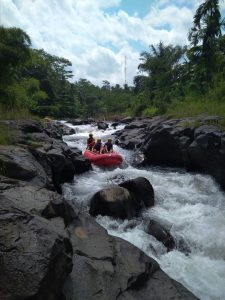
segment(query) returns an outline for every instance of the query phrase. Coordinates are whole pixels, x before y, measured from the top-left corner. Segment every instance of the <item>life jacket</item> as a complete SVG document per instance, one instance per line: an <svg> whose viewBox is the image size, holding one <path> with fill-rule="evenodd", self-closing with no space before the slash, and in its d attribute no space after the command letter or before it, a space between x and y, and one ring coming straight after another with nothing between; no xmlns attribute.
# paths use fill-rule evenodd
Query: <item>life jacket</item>
<svg viewBox="0 0 225 300"><path fill-rule="evenodd" d="M93 147L95 143L95 139L93 137L89 137L87 140L87 145L90 149L91 148Z"/></svg>
<svg viewBox="0 0 225 300"><path fill-rule="evenodd" d="M107 143L106 142L104 146L107 148L107 151L111 151L113 148L113 147L112 143L108 142Z"/></svg>
<svg viewBox="0 0 225 300"><path fill-rule="evenodd" d="M102 143L101 142L97 142L94 146L94 148L96 151L100 151L102 146Z"/></svg>

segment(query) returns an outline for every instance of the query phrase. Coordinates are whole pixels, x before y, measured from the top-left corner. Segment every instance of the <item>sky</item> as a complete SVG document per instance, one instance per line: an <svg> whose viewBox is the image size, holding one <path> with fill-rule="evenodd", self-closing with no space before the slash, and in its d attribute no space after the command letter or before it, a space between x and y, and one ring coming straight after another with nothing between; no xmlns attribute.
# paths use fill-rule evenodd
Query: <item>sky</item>
<svg viewBox="0 0 225 300"><path fill-rule="evenodd" d="M111 85L119 84L124 85L126 75L127 84L132 85L134 76L138 75L138 65L140 61L140 53L149 50L149 45L156 45L162 40L165 44L182 45L188 44L187 35L192 23L194 14L197 8L203 1L198 0L78 0L0 0L0 24L7 27L18 27L24 30L30 37L32 41L32 48L43 49L48 53L69 59L73 64L72 68L74 76L72 81L77 81L81 78L85 78L95 84L101 86L103 80L109 81ZM221 1L221 11L225 10L225 1ZM126 58L126 73L125 70L125 56Z"/></svg>

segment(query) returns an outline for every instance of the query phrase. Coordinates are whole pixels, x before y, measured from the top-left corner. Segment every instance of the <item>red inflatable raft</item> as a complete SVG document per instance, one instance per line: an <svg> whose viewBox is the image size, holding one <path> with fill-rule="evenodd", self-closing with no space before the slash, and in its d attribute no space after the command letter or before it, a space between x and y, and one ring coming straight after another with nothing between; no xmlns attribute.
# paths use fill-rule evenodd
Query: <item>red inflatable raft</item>
<svg viewBox="0 0 225 300"><path fill-rule="evenodd" d="M122 156L115 152L102 154L92 152L88 150L85 150L84 155L87 158L94 164L100 166L117 166L121 164L123 160Z"/></svg>

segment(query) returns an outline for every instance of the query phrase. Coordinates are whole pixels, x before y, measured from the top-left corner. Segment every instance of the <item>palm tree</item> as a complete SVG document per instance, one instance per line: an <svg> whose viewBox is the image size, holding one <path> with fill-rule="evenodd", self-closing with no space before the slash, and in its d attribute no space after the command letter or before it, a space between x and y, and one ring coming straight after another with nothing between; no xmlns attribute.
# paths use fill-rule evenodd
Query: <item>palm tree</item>
<svg viewBox="0 0 225 300"><path fill-rule="evenodd" d="M217 68L218 41L221 36L221 28L224 24L224 21L221 21L221 16L219 8L219 0L207 0L199 6L196 12L194 17L193 26L190 31L188 37L192 47L189 51L189 57L191 61L195 66L195 70L200 80L209 84L211 83L213 74Z"/></svg>

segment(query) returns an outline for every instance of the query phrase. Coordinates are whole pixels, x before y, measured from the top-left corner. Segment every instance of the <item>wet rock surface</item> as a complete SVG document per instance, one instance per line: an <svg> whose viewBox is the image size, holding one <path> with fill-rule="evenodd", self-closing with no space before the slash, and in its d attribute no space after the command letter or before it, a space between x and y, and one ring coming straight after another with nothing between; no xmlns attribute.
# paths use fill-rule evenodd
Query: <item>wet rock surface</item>
<svg viewBox="0 0 225 300"><path fill-rule="evenodd" d="M108 124L104 122L98 122L97 125L98 129L102 130L106 130L108 128Z"/></svg>
<svg viewBox="0 0 225 300"><path fill-rule="evenodd" d="M157 263L135 247L127 242L111 236L88 214L80 213L78 208L69 204L61 195L61 183L71 180L75 174L81 173L90 169L90 163L83 158L79 150L69 148L61 139L62 134L68 131L59 124L48 120L48 124L30 120L5 122L14 129L14 146L0 146L0 268L0 299L7 300L33 299L37 300L124 299L196 299L188 290L161 271ZM146 206L154 204L154 194L145 180L139 178L134 185L140 181L143 189L147 189L150 197L144 201ZM133 191L128 180L125 187L117 187L121 190L125 190L127 195L132 198L141 191L137 188Z"/></svg>
<svg viewBox="0 0 225 300"><path fill-rule="evenodd" d="M167 229L165 229L162 225L157 222L151 219L145 227L145 232L155 237L158 241L162 242L167 249L168 252L174 249L175 247L175 242L172 236Z"/></svg>
<svg viewBox="0 0 225 300"><path fill-rule="evenodd" d="M138 208L136 204L136 200L132 196L128 190L122 187L114 186L116 187L107 188L102 190L98 192L91 198L90 203L90 209L89 211L92 216L101 215L106 215L118 218L124 219L128 218L129 219L138 215Z"/></svg>
<svg viewBox="0 0 225 300"><path fill-rule="evenodd" d="M196 171L208 174L214 177L224 190L225 188L225 162L224 131L220 130L219 123L222 117L212 116L202 117L179 119L169 119L158 117L150 119L140 119L130 120L123 130L117 131L116 136L118 145L127 149L138 149L145 155L145 160L140 164L150 165L154 165L185 168L189 171Z"/></svg>
<svg viewBox="0 0 225 300"><path fill-rule="evenodd" d="M117 218L126 219L130 219L138 216L142 208L150 207L154 205L154 192L153 188L151 184L147 179L142 177L139 177L132 180L125 181L117 186L112 187L103 189L94 194L90 201L90 209L89 211L92 216L101 215L106 215L111 216Z"/></svg>
<svg viewBox="0 0 225 300"><path fill-rule="evenodd" d="M154 205L154 192L153 188L151 184L146 178L142 177L139 177L134 179L125 181L119 184L119 186L120 186L127 189L131 194L136 201L139 204L141 208L144 207L150 207Z"/></svg>
<svg viewBox="0 0 225 300"><path fill-rule="evenodd" d="M4 175L11 178L25 180L41 186L46 187L61 193L61 184L72 180L75 174L79 174L91 169L91 163L76 149L71 149L60 139L64 133L71 134L69 127L56 121L47 121L43 123L39 121L27 120L22 120L20 121L10 121L6 123L14 131L14 141L15 145L11 146L1 146L0 151L0 174Z"/></svg>
<svg viewBox="0 0 225 300"><path fill-rule="evenodd" d="M70 228L70 236L74 250L73 259L73 269L64 286L63 292L65 299L74 299L78 300L91 299L107 299L109 300L120 299L198 299L188 291L180 284L168 277L159 267L156 261L147 256L137 248L127 242L115 237L109 236L105 230L91 218L88 215L80 214L78 219Z"/></svg>
<svg viewBox="0 0 225 300"><path fill-rule="evenodd" d="M24 180L40 186L45 186L47 183L47 177L43 168L34 158L32 154L30 153L28 149L22 147L14 146L1 146L0 151L0 172L4 175L11 178Z"/></svg>
<svg viewBox="0 0 225 300"><path fill-rule="evenodd" d="M0 259L1 263L0 282L0 299L42 299L58 299L61 292L62 285L65 279L70 272L72 267L72 263L71 259L72 253L72 248L68 238L59 235L52 224L47 220L29 213L21 208L22 204L18 205L10 199L3 195L0 195Z"/></svg>

